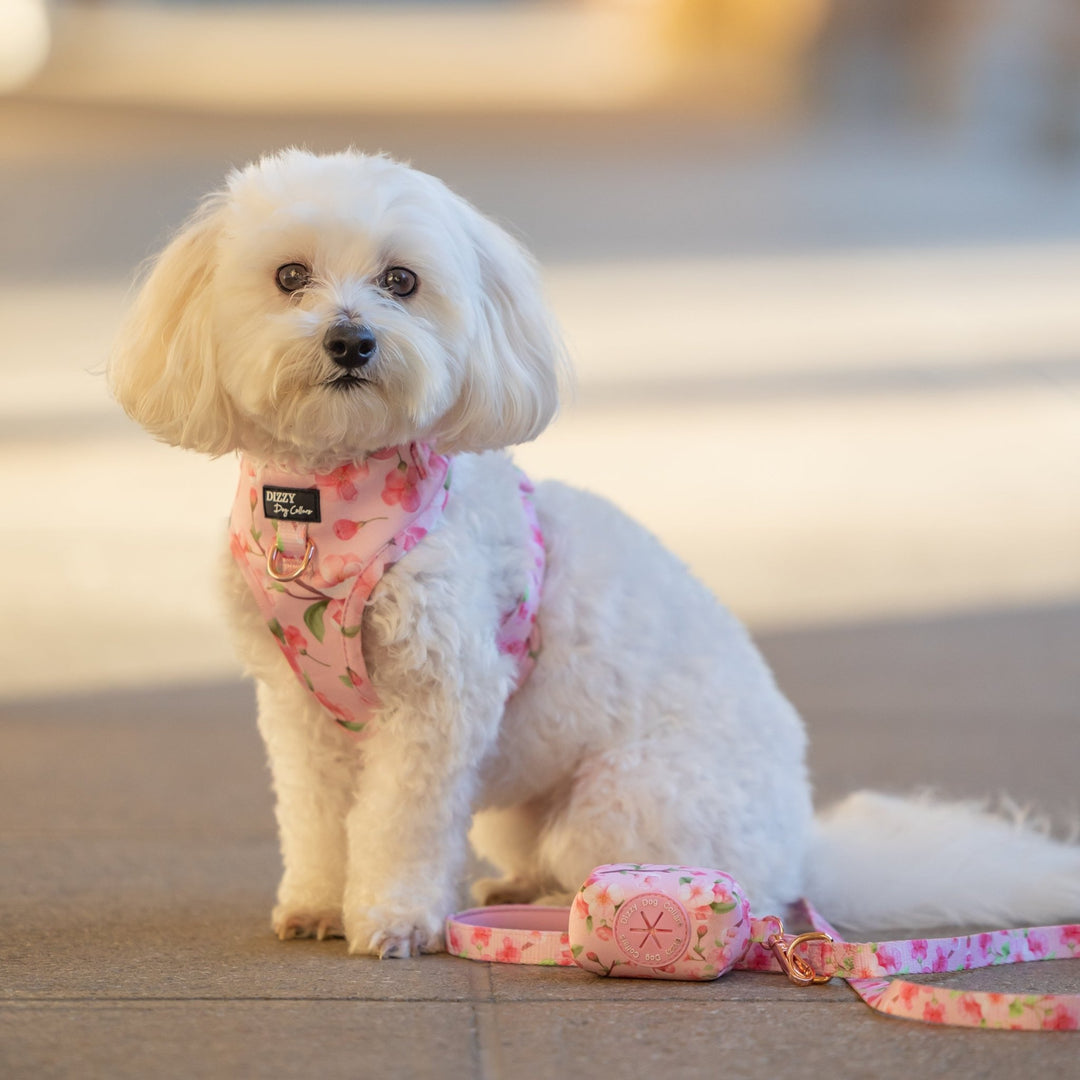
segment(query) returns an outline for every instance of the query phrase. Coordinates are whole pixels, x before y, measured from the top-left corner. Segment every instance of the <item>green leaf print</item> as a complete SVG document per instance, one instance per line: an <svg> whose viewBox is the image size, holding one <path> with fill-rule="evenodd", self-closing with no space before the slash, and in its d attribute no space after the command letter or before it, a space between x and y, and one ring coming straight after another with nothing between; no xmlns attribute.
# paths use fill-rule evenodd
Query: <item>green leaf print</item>
<svg viewBox="0 0 1080 1080"><path fill-rule="evenodd" d="M303 617L304 623L319 642L323 642L325 633L324 615L329 603L329 599L323 599L309 606L305 611Z"/></svg>
<svg viewBox="0 0 1080 1080"><path fill-rule="evenodd" d="M267 624L271 633L283 643L285 643L285 637L283 629L276 618L271 618Z"/></svg>
<svg viewBox="0 0 1080 1080"><path fill-rule="evenodd" d="M350 626L343 626L341 629L341 634L347 638L352 638L358 635L361 630L361 624Z"/></svg>
<svg viewBox="0 0 1080 1080"><path fill-rule="evenodd" d="M729 912L733 910L738 906L737 902L733 902L725 904L715 901L709 904L709 906L714 913L721 914Z"/></svg>

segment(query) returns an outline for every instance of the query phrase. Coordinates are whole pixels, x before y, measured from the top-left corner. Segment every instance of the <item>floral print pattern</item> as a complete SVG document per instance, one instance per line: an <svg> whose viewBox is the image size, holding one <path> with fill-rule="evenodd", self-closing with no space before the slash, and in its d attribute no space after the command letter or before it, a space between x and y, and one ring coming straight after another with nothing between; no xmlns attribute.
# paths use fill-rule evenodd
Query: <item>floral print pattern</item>
<svg viewBox="0 0 1080 1080"><path fill-rule="evenodd" d="M230 549L259 605L267 626L296 676L340 726L358 736L369 736L378 699L367 676L360 636L364 607L384 572L420 542L439 521L450 497L451 461L420 442L385 449L325 474L300 474L241 458L241 475L230 521ZM544 569L544 548L531 498L532 487L522 478L522 505L532 567L527 591L504 618L496 636L499 650L519 658L518 685L526 677L539 649L537 614ZM319 522L267 519L261 494L262 487L318 492ZM267 570L268 555L274 554L279 573L299 569L309 544L314 545L309 566L292 581L276 581Z"/></svg>
<svg viewBox="0 0 1080 1080"><path fill-rule="evenodd" d="M747 899L730 875L704 868L615 863L594 869L568 909L508 905L475 909L447 919L447 950L455 955L480 960L565 966L575 964L601 975L699 980L716 978L732 968L768 972L783 971L769 940L782 929L776 916L752 917ZM834 940L805 942L799 953L818 972L844 978L868 1005L885 1014L936 1024L1013 1030L1080 1031L1080 994L1012 994L966 991L887 978L881 976L960 971L1000 964L1047 959L1080 959L1080 924L1006 930L950 938L848 943L804 900L803 913L814 927Z"/></svg>

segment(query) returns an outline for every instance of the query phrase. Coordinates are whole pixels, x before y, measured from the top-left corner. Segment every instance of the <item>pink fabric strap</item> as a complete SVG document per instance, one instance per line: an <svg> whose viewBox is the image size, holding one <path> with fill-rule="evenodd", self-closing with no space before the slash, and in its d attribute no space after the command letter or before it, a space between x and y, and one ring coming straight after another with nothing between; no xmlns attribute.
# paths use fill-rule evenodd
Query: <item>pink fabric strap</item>
<svg viewBox="0 0 1080 1080"><path fill-rule="evenodd" d="M574 966L575 962L570 950L568 930L568 908L523 904L509 904L469 909L448 918L446 924L448 953L468 959L549 966Z"/></svg>
<svg viewBox="0 0 1080 1080"><path fill-rule="evenodd" d="M842 977L871 1008L888 1015L944 1025L1020 1030L1080 1030L1080 994L1026 995L957 990L893 979L895 975L955 972L989 966L1047 959L1080 959L1080 924L1001 930L959 937L856 943L846 942L807 901L801 901L802 910L815 929L832 937L833 941L806 941L797 950L819 976ZM570 944L568 931L569 909L518 905L476 908L448 918L446 928L448 952L468 959L553 966L573 966L582 946ZM751 919L751 943L735 969L780 973L785 970L769 940L775 936L780 920L770 917ZM783 940L789 945L797 936L786 934Z"/></svg>

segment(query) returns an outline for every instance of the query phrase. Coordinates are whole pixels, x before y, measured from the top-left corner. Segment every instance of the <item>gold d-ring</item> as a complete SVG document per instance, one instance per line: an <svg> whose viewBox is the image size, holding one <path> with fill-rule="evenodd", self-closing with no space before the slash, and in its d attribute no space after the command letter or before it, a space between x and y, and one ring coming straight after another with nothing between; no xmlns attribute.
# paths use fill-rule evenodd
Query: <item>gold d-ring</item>
<svg viewBox="0 0 1080 1080"><path fill-rule="evenodd" d="M266 566L268 574L278 582L287 582L295 580L307 569L316 550L312 539L306 538L306 549L300 564L296 570L289 573L285 573L277 569L275 564L283 554L275 547L271 547L267 554Z"/></svg>
<svg viewBox="0 0 1080 1080"><path fill-rule="evenodd" d="M773 934L766 943L774 952L784 972L790 980L798 985L817 985L829 982L831 977L827 974L818 974L806 959L796 954L796 950L802 945L810 941L824 941L832 943L833 939L827 934L820 932L810 932L794 937L790 942L786 942L781 934Z"/></svg>

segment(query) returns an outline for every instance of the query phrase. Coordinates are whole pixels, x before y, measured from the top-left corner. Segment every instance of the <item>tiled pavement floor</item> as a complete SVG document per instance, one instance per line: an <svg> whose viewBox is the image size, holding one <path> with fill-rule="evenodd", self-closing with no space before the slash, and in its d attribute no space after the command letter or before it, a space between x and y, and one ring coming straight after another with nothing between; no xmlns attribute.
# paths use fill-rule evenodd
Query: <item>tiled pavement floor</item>
<svg viewBox="0 0 1080 1080"><path fill-rule="evenodd" d="M348 956L341 941L279 943L267 927L277 863L267 783L247 686L227 683L7 704L0 719L0 1075L16 1077L560 1077L587 1070L612 1070L624 1077L691 1076L1076 1077L1080 1055L1075 1036L940 1030L874 1015L841 983L799 990L776 976L737 973L707 985L605 980L580 972L479 964L442 956L394 962ZM1080 734L1073 707L1080 689L1077 667L1061 643L1080 637L1080 608L768 636L762 643L812 730L814 768L825 800L855 782L901 789L928 780L963 794L1006 789L1043 807L1075 806ZM1057 961L950 977L950 984L982 988L1080 992L1080 970Z"/></svg>

